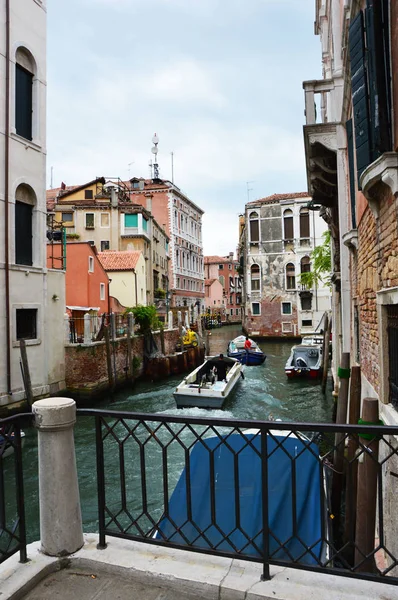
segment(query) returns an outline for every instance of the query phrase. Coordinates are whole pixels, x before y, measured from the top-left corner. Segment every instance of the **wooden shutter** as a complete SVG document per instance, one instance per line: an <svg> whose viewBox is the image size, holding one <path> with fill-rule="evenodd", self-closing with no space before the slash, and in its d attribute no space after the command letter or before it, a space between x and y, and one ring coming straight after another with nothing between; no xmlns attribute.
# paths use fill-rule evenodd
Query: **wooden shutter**
<svg viewBox="0 0 398 600"><path fill-rule="evenodd" d="M250 220L250 241L253 242L258 242L259 240L259 224L258 219L254 219L256 220Z"/></svg>
<svg viewBox="0 0 398 600"><path fill-rule="evenodd" d="M349 36L349 53L351 69L352 96L355 133L355 140L358 178L358 187L360 190L359 179L364 169L372 162L370 140L369 101L366 68L364 34L364 23L362 10L350 23Z"/></svg>
<svg viewBox="0 0 398 600"><path fill-rule="evenodd" d="M300 238L304 238L305 239L310 237L310 229L309 210L305 208L300 210Z"/></svg>
<svg viewBox="0 0 398 600"><path fill-rule="evenodd" d="M15 104L15 121L16 133L28 140L32 140L32 95L33 75L18 64L16 64Z"/></svg>
<svg viewBox="0 0 398 600"><path fill-rule="evenodd" d="M32 257L32 206L25 203L16 201L15 206L15 260L16 264L31 266L33 264Z"/></svg>
<svg viewBox="0 0 398 600"><path fill-rule="evenodd" d="M367 0L367 7L365 11L366 33L367 64L371 134L371 148L372 160L374 160L384 152L391 150L391 104L390 89L391 85L389 47L389 24L388 3L384 0Z"/></svg>
<svg viewBox="0 0 398 600"><path fill-rule="evenodd" d="M356 192L355 179L354 156L353 137L353 133L352 118L346 122L347 143L349 171L350 191L351 214L352 228L355 229L356 227Z"/></svg>

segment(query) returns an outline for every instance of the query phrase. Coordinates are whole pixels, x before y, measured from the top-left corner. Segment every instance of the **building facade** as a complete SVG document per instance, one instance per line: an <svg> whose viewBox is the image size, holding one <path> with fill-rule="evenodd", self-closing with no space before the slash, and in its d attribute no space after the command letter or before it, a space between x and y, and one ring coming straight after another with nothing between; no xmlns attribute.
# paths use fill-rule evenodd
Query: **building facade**
<svg viewBox="0 0 398 600"><path fill-rule="evenodd" d="M192 309L196 309L199 313L204 311L204 265L202 235L202 221L203 211L194 203L173 183L159 179L147 180L133 178L130 183L132 190L132 199L150 210L156 220L164 229L170 240L169 288L170 306L175 307L188 307Z"/></svg>
<svg viewBox="0 0 398 600"><path fill-rule="evenodd" d="M361 368L361 396L379 399L379 415L385 424L397 425L398 420L398 119L398 4L394 0L330 2L319 0L315 6L315 32L321 37L323 80L304 82L306 123L304 129L308 185L315 206L328 224L333 242L333 346L335 380L338 385L336 374L343 353L350 355L350 364ZM398 553L396 514L398 506L392 477L385 474L391 485L382 490L386 534L394 554ZM398 466L394 458L383 468L395 470ZM318 114L314 107L317 101L322 110ZM391 438L392 447L396 447L396 440Z"/></svg>
<svg viewBox="0 0 398 600"><path fill-rule="evenodd" d="M204 263L205 275L206 279L217 279L221 284L223 292L221 311L222 322L242 322L242 279L240 275L239 262L235 260L232 251L227 257L213 256L205 256ZM215 305L212 310L215 310Z"/></svg>
<svg viewBox="0 0 398 600"><path fill-rule="evenodd" d="M46 161L46 3L32 0L0 0L0 87L2 91L0 101L0 225L1 231L0 242L0 404L8 404L24 399L25 393L20 366L20 340L25 340L34 398L64 388L63 316L65 303L63 271L47 270L45 241L46 235L45 177Z"/></svg>
<svg viewBox="0 0 398 600"><path fill-rule="evenodd" d="M309 288L300 283L300 274L311 270L311 251L323 242L322 233L327 230L326 223L314 212L310 212L308 205L311 199L307 193L277 194L245 204L245 219L241 218L240 249L244 274L244 305L243 328L251 337L297 337L320 329L324 313L330 310L330 289L326 286L320 285Z"/></svg>
<svg viewBox="0 0 398 600"><path fill-rule="evenodd" d="M110 295L118 300L123 307L128 308L139 305L145 305L146 297L146 262L141 251L106 251L98 254L99 260L109 277L110 285Z"/></svg>
<svg viewBox="0 0 398 600"><path fill-rule="evenodd" d="M143 304L153 304L160 294L165 295L168 285L169 257L169 237L151 213L150 199L148 199L147 208L140 204L133 202L131 186L118 179L106 179L101 177L80 186L72 186L66 189L59 188L47 191L47 204L49 212L54 213L55 221L65 227L68 240L74 238L90 242L101 252L109 250L116 251L138 251L142 253L146 262L146 280Z"/></svg>

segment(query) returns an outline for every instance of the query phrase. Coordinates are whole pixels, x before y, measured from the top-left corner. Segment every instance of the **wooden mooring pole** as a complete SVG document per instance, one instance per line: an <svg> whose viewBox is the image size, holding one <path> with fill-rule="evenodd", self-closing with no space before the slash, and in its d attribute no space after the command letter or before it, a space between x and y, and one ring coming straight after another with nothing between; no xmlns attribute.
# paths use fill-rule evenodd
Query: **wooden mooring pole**
<svg viewBox="0 0 398 600"><path fill-rule="evenodd" d="M345 434L340 432L335 434L334 444L335 444L333 464L334 469L333 473L332 496L332 512L334 516L334 529L337 534L340 526L341 498L343 486L344 455L345 445ZM347 421L347 415L349 384L350 372L350 353L342 353L341 365L338 370L338 375L340 379L339 396L338 394L336 421L337 424L345 424Z"/></svg>
<svg viewBox="0 0 398 600"><path fill-rule="evenodd" d="M24 339L20 339L20 349L22 368L23 381L24 383L26 398L29 406L31 407L33 403L33 394L30 374L28 361L27 357L26 344Z"/></svg>
<svg viewBox="0 0 398 600"><path fill-rule="evenodd" d="M354 551L356 520L357 490L358 462L355 457L358 446L358 440L357 436L349 436L347 447L346 491L345 494L345 520L344 543L348 544L345 554L346 559L352 566L354 562ZM350 424L357 424L360 417L361 393L361 370L359 366L352 366L351 371L350 393L349 408L349 418L348 420Z"/></svg>
<svg viewBox="0 0 398 600"><path fill-rule="evenodd" d="M375 543L375 532L378 476L379 466L378 460L379 448L379 441L377 436L366 436L359 434L362 452L359 458L356 524L355 547L355 565L362 563L356 570L363 572L373 573L377 572L374 555L366 559L364 558L374 551ZM362 410L362 424L368 424L379 425L378 398L364 398Z"/></svg>
<svg viewBox="0 0 398 600"><path fill-rule="evenodd" d="M327 383L327 379L329 367L329 351L331 331L332 321L326 314L325 324L323 344L323 363L322 386L322 392L325 393Z"/></svg>
<svg viewBox="0 0 398 600"><path fill-rule="evenodd" d="M107 367L108 375L108 379L111 392L112 394L114 390L114 383L115 385L112 366L112 362L111 347L110 340L109 327L105 327L104 333L106 352Z"/></svg>

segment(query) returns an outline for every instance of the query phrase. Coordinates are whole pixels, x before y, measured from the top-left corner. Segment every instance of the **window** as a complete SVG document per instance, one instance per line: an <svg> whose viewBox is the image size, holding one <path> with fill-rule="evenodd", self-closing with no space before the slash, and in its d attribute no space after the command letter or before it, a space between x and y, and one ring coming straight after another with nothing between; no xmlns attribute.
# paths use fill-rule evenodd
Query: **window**
<svg viewBox="0 0 398 600"><path fill-rule="evenodd" d="M32 123L33 101L33 74L29 65L31 61L27 54L21 49L19 49L16 58L15 103L15 125L16 133L28 140L32 140ZM23 60L24 67L18 62Z"/></svg>
<svg viewBox="0 0 398 600"><path fill-rule="evenodd" d="M230 311L230 315L233 316L233 310L231 307Z"/></svg>
<svg viewBox="0 0 398 600"><path fill-rule="evenodd" d="M286 210L285 210L283 214L284 228L284 240L287 241L291 241L294 239L293 218L293 214L292 210L288 209Z"/></svg>
<svg viewBox="0 0 398 600"><path fill-rule="evenodd" d="M251 290L254 291L259 291L260 289L260 269L259 265L255 264L251 266Z"/></svg>
<svg viewBox="0 0 398 600"><path fill-rule="evenodd" d="M310 258L307 256L306 256L301 259L300 267L301 269L301 273L306 273L311 271Z"/></svg>
<svg viewBox="0 0 398 600"><path fill-rule="evenodd" d="M292 323L290 322L282 322L282 333L291 333L292 331Z"/></svg>
<svg viewBox="0 0 398 600"><path fill-rule="evenodd" d="M138 226L138 214L125 214L124 217L124 222L125 228L137 228Z"/></svg>
<svg viewBox="0 0 398 600"><path fill-rule="evenodd" d="M296 288L295 275L295 267L293 263L288 263L286 266L286 289L294 289Z"/></svg>
<svg viewBox="0 0 398 600"><path fill-rule="evenodd" d="M214 300L214 306L216 304L216 300Z"/></svg>
<svg viewBox="0 0 398 600"><path fill-rule="evenodd" d="M307 208L301 208L300 211L300 239L307 238L307 240L310 236L310 230L309 209Z"/></svg>
<svg viewBox="0 0 398 600"><path fill-rule="evenodd" d="M259 241L259 217L257 212L251 212L249 216L250 232L250 242L254 243Z"/></svg>
<svg viewBox="0 0 398 600"><path fill-rule="evenodd" d="M224 289L225 286L225 277L221 275L220 277L219 275L219 281L222 285Z"/></svg>
<svg viewBox="0 0 398 600"><path fill-rule="evenodd" d="M132 184L132 188L135 189L140 189L140 182L138 181L133 181Z"/></svg>
<svg viewBox="0 0 398 600"><path fill-rule="evenodd" d="M90 190L88 189L84 191L84 195L85 199L91 199L89 200L93 199L93 190Z"/></svg>
<svg viewBox="0 0 398 600"><path fill-rule="evenodd" d="M69 223L73 222L73 213L62 213L61 215L61 219L63 223Z"/></svg>
<svg viewBox="0 0 398 600"><path fill-rule="evenodd" d="M35 203L36 197L31 187L22 183L16 190L15 199L15 263L21 265L25 265L29 266L33 265L33 206Z"/></svg>
<svg viewBox="0 0 398 600"><path fill-rule="evenodd" d="M228 266L229 270L232 270L232 266L230 263Z"/></svg>
<svg viewBox="0 0 398 600"><path fill-rule="evenodd" d="M16 340L27 339L37 339L37 309L16 309Z"/></svg>
<svg viewBox="0 0 398 600"><path fill-rule="evenodd" d="M282 302L282 314L289 315L293 314L292 313L292 306L290 302Z"/></svg>
<svg viewBox="0 0 398 600"><path fill-rule="evenodd" d="M89 256L89 272L93 273L94 271L94 258L91 256Z"/></svg>
<svg viewBox="0 0 398 600"><path fill-rule="evenodd" d="M100 225L105 228L109 227L109 213L101 213L101 216Z"/></svg>
<svg viewBox="0 0 398 600"><path fill-rule="evenodd" d="M92 240L90 240L86 242L91 246L94 246L95 244L96 243Z"/></svg>
<svg viewBox="0 0 398 600"><path fill-rule="evenodd" d="M100 300L105 300L105 285L104 283L100 283Z"/></svg>
<svg viewBox="0 0 398 600"><path fill-rule="evenodd" d="M240 315L239 314L239 309L236 309L236 316Z"/></svg>
<svg viewBox="0 0 398 600"><path fill-rule="evenodd" d="M312 319L304 319L306 320L302 320L302 327L312 327Z"/></svg>
<svg viewBox="0 0 398 600"><path fill-rule="evenodd" d="M94 229L95 225L95 220L94 213L86 213L85 216L85 228L88 229Z"/></svg>
<svg viewBox="0 0 398 600"><path fill-rule="evenodd" d="M142 220L142 222L143 230L146 231L148 230L148 220L143 217Z"/></svg>
<svg viewBox="0 0 398 600"><path fill-rule="evenodd" d="M312 309L312 294L307 294L309 295L302 295L301 298L301 307L303 311Z"/></svg>
<svg viewBox="0 0 398 600"><path fill-rule="evenodd" d="M176 287L179 288L180 288L180 279L178 276L176 282Z"/></svg>
<svg viewBox="0 0 398 600"><path fill-rule="evenodd" d="M256 302L252 303L252 315L260 315L260 303Z"/></svg>
<svg viewBox="0 0 398 600"><path fill-rule="evenodd" d="M107 240L102 240L101 243L101 252L104 251L109 250L109 241Z"/></svg>
<svg viewBox="0 0 398 600"><path fill-rule="evenodd" d="M219 270L223 270L224 265L222 264L219 265Z"/></svg>

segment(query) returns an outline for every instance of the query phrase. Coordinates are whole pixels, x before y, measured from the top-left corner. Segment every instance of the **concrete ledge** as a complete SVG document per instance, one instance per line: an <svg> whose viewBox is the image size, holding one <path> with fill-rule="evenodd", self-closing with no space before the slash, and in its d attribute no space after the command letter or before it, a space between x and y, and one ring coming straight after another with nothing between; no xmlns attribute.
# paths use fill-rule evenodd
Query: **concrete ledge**
<svg viewBox="0 0 398 600"><path fill-rule="evenodd" d="M333 600L398 600L398 586L315 573L301 570L275 567L271 568L271 581L261 582L262 568L260 564L211 556L141 543L131 542L108 537L106 550L97 550L98 536L94 534L86 534L83 548L65 560L46 556L40 553L40 542L28 545L28 555L31 561L26 564L19 564L17 554L0 566L0 600L19 600L41 580L54 571L69 566L126 578L150 586L155 586L209 600L318 600L323 597ZM57 590L56 597L62 599L62 590Z"/></svg>

